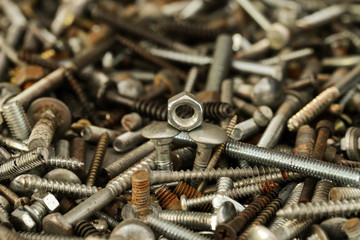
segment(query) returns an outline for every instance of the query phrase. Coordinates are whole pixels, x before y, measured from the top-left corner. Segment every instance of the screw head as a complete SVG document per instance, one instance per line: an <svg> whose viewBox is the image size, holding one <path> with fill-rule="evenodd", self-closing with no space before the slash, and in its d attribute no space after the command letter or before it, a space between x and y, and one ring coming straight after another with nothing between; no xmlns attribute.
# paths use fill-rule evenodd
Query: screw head
<svg viewBox="0 0 360 240"><path fill-rule="evenodd" d="M260 127L264 127L269 123L273 116L273 112L272 112L271 108L270 108L266 106L259 106L255 112L254 111L253 117L256 124Z"/></svg>
<svg viewBox="0 0 360 240"><path fill-rule="evenodd" d="M207 123L203 123L201 126L196 129L193 130L188 133L189 137L197 143L208 145L217 145L221 144L227 140L227 135L224 129L216 125Z"/></svg>
<svg viewBox="0 0 360 240"><path fill-rule="evenodd" d="M274 23L266 33L266 37L269 41L272 48L278 50L282 48L287 45L290 39L291 35L291 34L288 28L282 24L280 23Z"/></svg>
<svg viewBox="0 0 360 240"><path fill-rule="evenodd" d="M171 126L166 122L154 121L144 128L142 129L142 133L143 137L153 140L155 140L155 144L167 144L169 139L171 143L172 138L180 133L180 131Z"/></svg>
<svg viewBox="0 0 360 240"><path fill-rule="evenodd" d="M249 232L248 236L248 240L278 240L278 239L274 234L273 232L272 232L267 228L261 225L257 225L257 226L252 227L250 231Z"/></svg>
<svg viewBox="0 0 360 240"><path fill-rule="evenodd" d="M140 220L136 219L126 219L116 226L113 230L110 236L110 239L124 239L122 240L129 239L138 239L155 240L155 236L151 228Z"/></svg>
<svg viewBox="0 0 360 240"><path fill-rule="evenodd" d="M57 127L55 134L58 136L60 136L65 133L66 130L69 129L71 122L71 114L69 108L61 101L54 98L46 97L42 98L39 98L31 103L31 105L30 105L27 113L29 117L29 120L35 123L40 119L41 115L42 112L48 109L52 110L56 117Z"/></svg>
<svg viewBox="0 0 360 240"><path fill-rule="evenodd" d="M72 233L73 233L71 224L66 220L64 216L59 213L55 213L45 216L42 222L43 224L43 229L45 233L60 235L72 235Z"/></svg>

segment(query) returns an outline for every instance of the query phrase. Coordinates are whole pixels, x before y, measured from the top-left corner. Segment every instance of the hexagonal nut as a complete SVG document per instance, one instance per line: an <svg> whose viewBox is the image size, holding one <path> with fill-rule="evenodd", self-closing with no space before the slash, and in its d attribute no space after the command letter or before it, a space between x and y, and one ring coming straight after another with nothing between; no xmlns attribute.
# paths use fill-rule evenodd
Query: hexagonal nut
<svg viewBox="0 0 360 240"><path fill-rule="evenodd" d="M36 230L36 223L28 212L25 211L20 208L18 208L12 212L10 216L10 219L14 227L18 230L33 232L37 231Z"/></svg>
<svg viewBox="0 0 360 240"><path fill-rule="evenodd" d="M46 192L37 192L32 195L32 200L41 202L46 208L49 212L52 212L58 209L60 205L59 201L56 198L52 193Z"/></svg>
<svg viewBox="0 0 360 240"><path fill-rule="evenodd" d="M189 131L198 127L202 124L203 120L203 103L198 100L196 96L188 92L184 91L174 96L168 100L168 123L172 126L181 131ZM178 115L183 114L190 107L194 113L189 117L184 117Z"/></svg>

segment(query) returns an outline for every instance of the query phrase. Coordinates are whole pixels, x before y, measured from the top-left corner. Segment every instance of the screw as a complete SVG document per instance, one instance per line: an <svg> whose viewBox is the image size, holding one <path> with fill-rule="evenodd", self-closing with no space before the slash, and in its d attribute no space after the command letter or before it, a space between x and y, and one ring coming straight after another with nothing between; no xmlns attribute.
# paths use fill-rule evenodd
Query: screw
<svg viewBox="0 0 360 240"><path fill-rule="evenodd" d="M122 127L127 131L134 131L138 129L142 126L144 121L141 116L137 113L135 112L131 112L133 113L126 114L122 117L121 122Z"/></svg>
<svg viewBox="0 0 360 240"><path fill-rule="evenodd" d="M269 107L265 106L260 106L254 113L252 118L249 119L235 125L234 129L231 134L231 138L235 140L243 140L251 136L259 131L261 127L265 127L270 121L273 115L272 111Z"/></svg>
<svg viewBox="0 0 360 240"><path fill-rule="evenodd" d="M191 67L187 76L184 88L183 92L184 91L192 93L190 92L192 92L196 81L198 77L199 72L199 68L197 67Z"/></svg>
<svg viewBox="0 0 360 240"><path fill-rule="evenodd" d="M85 238L89 236L101 236L101 233L89 222L85 220L80 220L82 221L77 222L74 229L76 234L81 237Z"/></svg>
<svg viewBox="0 0 360 240"><path fill-rule="evenodd" d="M31 131L31 127L28 119L21 104L18 102L10 102L12 103L7 103L3 106L2 111L2 113L9 128L12 135L15 139L24 140L28 139L29 136Z"/></svg>
<svg viewBox="0 0 360 240"><path fill-rule="evenodd" d="M45 161L45 165L55 168L63 168L71 170L77 170L83 167L84 167L84 163L79 161L75 158L68 158L56 156L57 157L50 157L46 160Z"/></svg>
<svg viewBox="0 0 360 240"><path fill-rule="evenodd" d="M355 199L360 197L360 191L358 188L346 187L333 187L329 192L329 200L336 201L336 200L351 199Z"/></svg>
<svg viewBox="0 0 360 240"><path fill-rule="evenodd" d="M297 130L300 126L309 122L319 115L322 112L333 102L341 95L349 90L356 83L358 79L358 75L360 74L360 65L356 65L355 67L333 86L326 89L322 92L315 98L305 106L302 109L289 119L288 123L288 127L290 131Z"/></svg>
<svg viewBox="0 0 360 240"><path fill-rule="evenodd" d="M107 214L101 211L94 213L94 217L99 218L97 219L102 219L106 221L110 228L114 229L120 222L114 218Z"/></svg>
<svg viewBox="0 0 360 240"><path fill-rule="evenodd" d="M183 148L179 148L171 152L171 156L174 167L174 170L187 169L191 168L193 164L190 160L189 162L188 159L195 159L195 149L194 149L191 147L181 147Z"/></svg>
<svg viewBox="0 0 360 240"><path fill-rule="evenodd" d="M197 148L196 155L193 168L195 170L200 170L205 169L208 164L210 160L212 150L215 145L219 145L226 141L227 137L226 132L221 128L215 125L211 124L203 123L201 126L193 130L188 133L190 138L196 142L198 147ZM201 183L198 181L192 181L191 184L194 187L198 186ZM204 133L206 133L206 138L204 134Z"/></svg>
<svg viewBox="0 0 360 240"><path fill-rule="evenodd" d="M0 193L4 196L5 196L7 200L9 200L14 207L14 209L16 209L21 206L26 205L30 203L30 200L26 197L19 197L18 195L8 188L1 184L0 185Z"/></svg>
<svg viewBox="0 0 360 240"><path fill-rule="evenodd" d="M277 55L277 56L261 60L260 63L268 65L272 65L279 64L282 62L286 62L299 59L299 58L303 58L311 55L314 54L314 50L311 48L303 48L303 49L291 51L286 53Z"/></svg>
<svg viewBox="0 0 360 240"><path fill-rule="evenodd" d="M102 176L103 176L108 179L111 179L115 177L119 174L123 172L130 167L154 151L155 147L153 143L150 141L148 141L136 148L130 151L123 156L119 158L115 161L109 165L102 169Z"/></svg>
<svg viewBox="0 0 360 240"><path fill-rule="evenodd" d="M241 231L245 226L248 223L257 216L259 212L263 209L275 198L278 193L278 189L275 189L265 195L262 195L257 198L246 207L245 210L228 222L226 223L220 224L216 227L215 236L214 234L215 239L237 239L237 233Z"/></svg>
<svg viewBox="0 0 360 240"><path fill-rule="evenodd" d="M11 138L10 138L0 135L0 143L3 144L8 147L12 149L14 149L20 151L25 152L29 151L28 146L26 144L21 141Z"/></svg>
<svg viewBox="0 0 360 240"><path fill-rule="evenodd" d="M303 203L296 205L289 206L277 212L277 216L282 216L291 219L295 218L300 220L309 219L317 219L324 218L332 216L343 217L347 217L358 214L360 202L357 200L339 200L335 201L330 201L310 202L305 204Z"/></svg>
<svg viewBox="0 0 360 240"><path fill-rule="evenodd" d="M90 170L88 176L87 175L86 185L93 186L95 183L96 178L98 174L98 172L101 166L104 159L107 147L109 140L109 136L107 132L105 132L101 134L98 144L96 148L94 156Z"/></svg>
<svg viewBox="0 0 360 240"><path fill-rule="evenodd" d="M70 147L71 152L71 156L76 159L80 162L83 163L81 168L75 172L79 177L81 179L85 179L86 175L85 165L86 159L86 143L84 139L83 138L75 137L71 142Z"/></svg>
<svg viewBox="0 0 360 240"><path fill-rule="evenodd" d="M83 128L80 135L81 135L83 139L89 142L97 143L100 139L100 137L105 131L109 136L109 143L113 142L113 140L121 133L118 131L109 129L96 126L92 125L91 125Z"/></svg>
<svg viewBox="0 0 360 240"><path fill-rule="evenodd" d="M71 118L71 114L69 110L66 105L62 102L56 99L52 98L40 98L32 102L30 106L29 105L28 113L36 124L35 124L31 133L29 137L28 143L29 149L33 149L37 147L49 147L55 133L58 135L62 135L70 126Z"/></svg>
<svg viewBox="0 0 360 240"><path fill-rule="evenodd" d="M343 225L343 229L349 239L358 239L360 235L359 229L360 223L360 219L358 218L350 218L352 219L348 219Z"/></svg>
<svg viewBox="0 0 360 240"><path fill-rule="evenodd" d="M152 228L157 231L161 232L163 235L172 239L180 239L184 240L188 239L201 240L210 239L202 236L187 229L165 220L158 218L153 215L149 215L146 219L146 223Z"/></svg>
<svg viewBox="0 0 360 240"><path fill-rule="evenodd" d="M144 142L144 138L141 133L141 130L136 130L138 131L129 131L122 134L116 137L113 142L113 147L115 151L120 152L124 152L134 148L135 147L140 143Z"/></svg>
<svg viewBox="0 0 360 240"><path fill-rule="evenodd" d="M70 235L72 232L72 227L78 220L88 218L108 204L120 194L130 187L131 183L131 178L130 178L134 171L141 169L148 168L152 169L155 168L154 158L156 157L155 152L134 166L130 168L125 172L117 177L111 180L103 189L91 196L71 210L64 215L58 214L51 214L44 218L43 223L43 228L45 232L51 233L59 233L63 235Z"/></svg>
<svg viewBox="0 0 360 240"><path fill-rule="evenodd" d="M180 197L184 195L187 199L198 198L204 196L204 194L200 192L191 186L186 183L182 181L180 181L173 191L178 197ZM204 205L199 209L204 212L208 212L210 210L211 206L212 205Z"/></svg>
<svg viewBox="0 0 360 240"><path fill-rule="evenodd" d="M235 105L239 111L244 113L249 116L253 116L254 112L256 111L257 107L253 105L248 103L240 98L234 97L233 100L234 105Z"/></svg>
<svg viewBox="0 0 360 240"><path fill-rule="evenodd" d="M168 186L164 185L161 186L161 187L155 190L154 194L155 196L159 201L160 206L164 209L175 211L173 210L181 210L181 208L180 201L176 195L172 192L171 191Z"/></svg>
<svg viewBox="0 0 360 240"><path fill-rule="evenodd" d="M159 218L173 222L192 229L199 230L215 230L217 224L220 223L226 222L230 220L235 217L236 211L232 203L226 202L221 205L216 214L210 213L195 212L171 211L167 211L165 210L159 213Z"/></svg>
<svg viewBox="0 0 360 240"><path fill-rule="evenodd" d="M170 154L170 143L172 142L172 138L177 135L180 131L171 126L166 122L153 122L147 126L142 130L142 134L145 138L149 138L155 144L155 148L157 156L156 161L158 170L172 170L173 168L171 159Z"/></svg>
<svg viewBox="0 0 360 240"><path fill-rule="evenodd" d="M5 226L9 228L10 230L13 227L11 221L10 223L10 218L9 214L7 210L4 206L0 205L0 223Z"/></svg>
<svg viewBox="0 0 360 240"><path fill-rule="evenodd" d="M24 174L24 175L17 176L14 180L14 182L22 187L22 188L27 189L40 190L44 192L50 191L53 193L57 193L71 196L75 197L80 198L88 197L98 192L98 188L94 186L89 186L81 184L77 184L73 183L54 180L49 180L31 175Z"/></svg>

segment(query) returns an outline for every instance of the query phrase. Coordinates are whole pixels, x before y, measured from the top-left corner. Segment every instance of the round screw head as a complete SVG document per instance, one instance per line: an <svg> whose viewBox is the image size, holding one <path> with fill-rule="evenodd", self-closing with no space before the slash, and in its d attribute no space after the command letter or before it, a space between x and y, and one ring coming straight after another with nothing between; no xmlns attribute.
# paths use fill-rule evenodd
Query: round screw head
<svg viewBox="0 0 360 240"><path fill-rule="evenodd" d="M254 111L253 117L256 124L260 127L264 127L269 123L273 116L273 112L272 112L271 108L270 108L266 106L259 106L255 112Z"/></svg>
<svg viewBox="0 0 360 240"><path fill-rule="evenodd" d="M196 129L193 130L188 133L189 137L197 143L199 143L209 145L217 145L221 144L227 140L227 135L224 129L216 125L207 123L203 123L201 126Z"/></svg>
<svg viewBox="0 0 360 240"><path fill-rule="evenodd" d="M267 228L261 225L257 225L257 226L252 227L250 231L249 232L248 236L248 240L278 240L278 239L274 234L273 232L272 232Z"/></svg>
<svg viewBox="0 0 360 240"><path fill-rule="evenodd" d="M266 37L269 41L272 48L278 50L286 46L290 39L291 35L291 34L288 28L282 24L280 23L273 23L271 27L266 33Z"/></svg>
<svg viewBox="0 0 360 240"><path fill-rule="evenodd" d="M234 218L237 214L235 207L231 202L224 202L217 211L216 218L216 225L221 223L225 223L229 221ZM216 228L212 229L215 230L215 229Z"/></svg>
<svg viewBox="0 0 360 240"><path fill-rule="evenodd" d="M71 122L71 114L69 109L63 102L58 100L54 98L47 97L41 98L40 98L32 102L30 105L27 113L29 117L29 120L35 123L41 118L41 113L50 108L55 115L57 124L57 128L55 134L58 136L64 134L67 129L69 129Z"/></svg>
<svg viewBox="0 0 360 240"><path fill-rule="evenodd" d="M143 137L153 140L157 143L161 144L161 143L165 142L165 143L169 140L171 141L174 136L179 135L180 131L171 126L166 122L155 121L155 122L150 123L149 125L142 129L142 133Z"/></svg>
<svg viewBox="0 0 360 240"><path fill-rule="evenodd" d="M126 219L115 227L112 232L110 236L110 239L120 239L118 240L125 239L135 239L140 239L155 240L155 236L151 228L140 220L136 219Z"/></svg>

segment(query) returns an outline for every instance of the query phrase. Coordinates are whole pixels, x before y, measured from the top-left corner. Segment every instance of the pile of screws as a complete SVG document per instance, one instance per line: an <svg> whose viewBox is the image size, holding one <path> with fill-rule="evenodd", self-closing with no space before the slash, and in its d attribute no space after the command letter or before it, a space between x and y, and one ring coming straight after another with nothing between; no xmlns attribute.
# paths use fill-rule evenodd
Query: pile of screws
<svg viewBox="0 0 360 240"><path fill-rule="evenodd" d="M360 239L360 164L360 53L359 5L356 0L343 1L265 0L174 0L124 1L106 0L50 1L0 0L0 79L0 239L147 239L219 239L223 240L300 239Z"/></svg>

